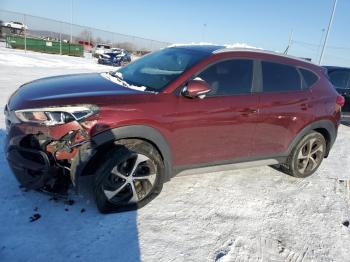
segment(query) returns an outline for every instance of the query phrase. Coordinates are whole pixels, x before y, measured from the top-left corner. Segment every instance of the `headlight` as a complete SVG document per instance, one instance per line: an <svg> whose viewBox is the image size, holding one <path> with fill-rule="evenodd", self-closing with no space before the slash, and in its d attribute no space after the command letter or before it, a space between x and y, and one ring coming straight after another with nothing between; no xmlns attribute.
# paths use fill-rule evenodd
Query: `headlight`
<svg viewBox="0 0 350 262"><path fill-rule="evenodd" d="M78 121L86 118L98 112L98 107L93 105L81 105L77 106L70 106L54 107L40 108L20 110L15 111L17 118L21 121L27 123L36 123L49 126L64 124L73 121Z"/></svg>

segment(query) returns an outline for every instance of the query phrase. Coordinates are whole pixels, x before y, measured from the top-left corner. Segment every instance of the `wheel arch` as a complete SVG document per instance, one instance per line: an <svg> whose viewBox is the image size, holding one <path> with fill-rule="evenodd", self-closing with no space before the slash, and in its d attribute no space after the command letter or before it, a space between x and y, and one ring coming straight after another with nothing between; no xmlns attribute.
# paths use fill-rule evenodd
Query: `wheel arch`
<svg viewBox="0 0 350 262"><path fill-rule="evenodd" d="M91 167L94 167L94 162L102 161L103 158L107 156L109 149L115 147L117 141L129 139L134 139L143 140L153 145L159 152L164 162L165 172L164 182L170 180L172 172L172 157L170 147L163 135L155 128L143 125L131 125L129 126L119 127L102 132L91 138L91 142L85 144L80 148L78 153L71 162L71 176L73 184L77 187L79 177L84 175L88 169L91 171Z"/></svg>
<svg viewBox="0 0 350 262"><path fill-rule="evenodd" d="M307 134L311 131L315 131L321 133L324 137L325 138L327 147L326 152L326 158L328 155L330 150L334 143L337 136L337 129L332 121L327 119L323 119L325 120L319 120L308 125L304 127L292 141L288 148L288 156L292 151L293 149L300 140Z"/></svg>

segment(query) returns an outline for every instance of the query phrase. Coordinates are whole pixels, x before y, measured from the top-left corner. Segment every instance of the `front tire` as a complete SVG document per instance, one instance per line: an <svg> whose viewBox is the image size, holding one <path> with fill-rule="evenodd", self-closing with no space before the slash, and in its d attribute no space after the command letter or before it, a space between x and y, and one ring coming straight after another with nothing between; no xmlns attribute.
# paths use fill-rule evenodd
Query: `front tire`
<svg viewBox="0 0 350 262"><path fill-rule="evenodd" d="M156 197L162 189L164 173L164 165L161 156L156 148L147 142L139 140L130 140L110 151L107 155L108 158L105 163L100 166L96 173L95 188L95 196L98 209L103 213L118 212L140 208L148 203Z"/></svg>
<svg viewBox="0 0 350 262"><path fill-rule="evenodd" d="M322 134L313 131L308 134L304 136L294 148L288 158L285 164L282 165L283 171L292 176L300 178L305 178L312 175L318 168L322 162L325 156L326 152L326 141Z"/></svg>

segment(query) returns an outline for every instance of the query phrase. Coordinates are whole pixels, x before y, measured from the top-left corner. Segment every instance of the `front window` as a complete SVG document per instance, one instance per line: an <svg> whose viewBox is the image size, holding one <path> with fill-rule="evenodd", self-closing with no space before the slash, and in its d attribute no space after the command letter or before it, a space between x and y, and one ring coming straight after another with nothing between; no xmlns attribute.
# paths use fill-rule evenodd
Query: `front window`
<svg viewBox="0 0 350 262"><path fill-rule="evenodd" d="M247 94L251 93L253 72L253 61L245 59L234 59L232 60L222 61L211 66L199 74L198 77L206 81L209 85L211 90L207 96L225 96L232 95Z"/></svg>
<svg viewBox="0 0 350 262"><path fill-rule="evenodd" d="M210 56L210 53L201 51L185 49L186 48L169 48L156 52L152 53L144 57L139 59L125 67L118 70L115 75L121 76L123 80L129 84L136 86L144 86L148 90L158 92L165 88L168 84L174 80L185 71L206 57Z"/></svg>

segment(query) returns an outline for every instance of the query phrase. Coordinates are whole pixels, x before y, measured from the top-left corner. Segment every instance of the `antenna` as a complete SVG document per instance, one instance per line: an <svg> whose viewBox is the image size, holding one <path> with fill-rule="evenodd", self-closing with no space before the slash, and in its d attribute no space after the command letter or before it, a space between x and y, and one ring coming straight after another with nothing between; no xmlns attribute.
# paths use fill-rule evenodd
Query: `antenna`
<svg viewBox="0 0 350 262"><path fill-rule="evenodd" d="M292 43L293 39L292 41L293 37L293 28L290 33L288 45L284 52L285 55L287 55L290 48L291 48Z"/></svg>

